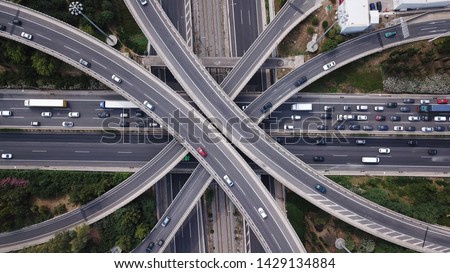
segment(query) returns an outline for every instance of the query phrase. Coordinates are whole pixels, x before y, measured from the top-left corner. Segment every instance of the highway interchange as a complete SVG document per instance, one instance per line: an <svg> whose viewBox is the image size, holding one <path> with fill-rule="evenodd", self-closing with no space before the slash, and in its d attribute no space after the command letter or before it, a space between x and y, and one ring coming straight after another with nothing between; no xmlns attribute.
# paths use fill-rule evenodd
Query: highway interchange
<svg viewBox="0 0 450 273"><path fill-rule="evenodd" d="M186 90L193 90L200 89L198 94L189 94L200 107L204 113L211 117L218 117L224 114L229 111L227 115L227 120L222 120L223 124L228 120L232 118L238 118L238 120L246 117L240 113L240 107L234 107L231 100L227 99L226 95L224 96L217 97L217 101L215 101L209 106L203 104L211 102L207 101L203 101L198 97L202 97L200 90L206 90L215 89L214 94L220 94L220 89L213 83L211 81L207 82L202 82L203 78L198 76L204 72L200 72L201 67L197 66L192 67L200 70L196 72L195 69L183 72L196 73L199 75L193 74L182 77L181 84L184 85ZM133 93L133 97L129 96L131 90L143 90L152 89L152 95L147 98L153 101L158 101L160 106L163 101L167 101L157 90L153 89L153 86L143 85L142 84L138 85L139 81L133 80L135 76L137 79L146 78L151 78L154 84L160 88L165 89L165 87L158 83L152 78L142 72L137 68L133 65L130 64L122 58L114 57L112 52L107 52L108 57L112 60L117 60L112 64L108 64L109 59L102 59L101 63L97 61L97 64L99 64L105 68L107 67L111 68L118 64L122 66L135 67L132 69L118 71L117 75L120 75L124 82L120 87L126 87L127 94L123 90L119 90L116 86L111 84L108 79L111 72L107 71L100 72L96 70L96 76L103 75L102 79L112 87L118 92L137 103L144 100L145 97L142 97L142 94L137 93ZM287 179L281 175L282 169L278 170L274 170L273 166L269 166L266 164L262 164L261 159L266 157L266 161L272 160L268 158L263 154L257 152L266 150L269 154L274 155L280 152L278 145L270 146L273 144L273 140L267 137L265 141L258 141L254 144L263 145L258 147L251 147L252 145L247 147L241 143L237 143L236 137L231 137L231 131L225 131L224 133L230 137L234 144L244 150L248 155L255 153L252 158L257 164L259 163L263 165L262 167L271 174L276 177L278 173L278 180L283 181L292 187L297 187L304 183L295 177L290 177ZM283 236L293 236L289 230L289 225L285 223L287 221L284 217L277 209L268 207L268 204L273 204L265 190L258 187L260 191L259 199L262 195L266 198L264 203L267 207L265 208L269 209L269 213L270 217L264 222L264 229L271 225L266 221L274 217L278 217L283 220L279 221L278 223L284 222L284 226L288 228L285 232ZM174 133L173 128L171 127L167 127L167 124L163 122L160 118L154 115L155 113L159 116L171 116L170 110L171 111L175 112L176 109L183 109L182 113L186 113L189 109L189 106L181 102L177 96L173 96L173 100L178 100L179 104L177 104L177 107L171 109L167 106L167 111L163 111L159 108L156 109L154 113L147 111L147 113L169 130L170 133ZM227 146L227 144L221 140L223 150L221 151L214 148L218 145L210 145L208 146L204 145L209 153L216 156L223 155L223 151L226 150L228 157L230 152L237 158L242 158L230 149L231 146ZM186 147L194 154L196 155L198 160L205 166L206 166L209 172L213 174L216 180L221 181L221 176L213 171L217 168L211 167L211 163L207 164L206 160L199 156L193 151L197 145L193 145L191 141ZM282 245L278 244L277 242L281 242L287 238L278 238L270 243L270 237L266 237L264 238L268 241L266 246L266 250L275 251L288 252L288 250L282 248L288 245L290 244ZM308 200L312 201L315 200L317 204L317 202L324 202L323 196L319 195L311 190L315 183L311 181L306 192L309 196ZM236 170L229 173L240 173L244 176L239 181L245 181L249 182L253 180L257 182L257 176L253 175L249 172L243 173L236 169ZM189 133L181 129L184 127L180 127L178 132L177 139L189 142L192 140L183 136L189 136ZM86 48L82 52L93 60L99 60L100 56L93 51ZM438 245L440 243L444 243L445 246L445 240L439 240L442 238L434 238L434 231L430 228L430 232L429 236L428 241L433 242ZM293 172L304 171L300 168L303 167L308 168L300 164L303 164L297 160L292 160L297 163L292 164L292 162L286 162L286 164L291 164L292 168L298 170ZM409 236L417 236L417 239L421 237L420 229L414 230L414 226L410 230ZM395 230L398 228L402 229L402 220L399 218L397 218L398 222L391 227ZM256 135L263 135L262 131L257 131L255 127L246 127ZM65 48L64 56L68 56L73 55L74 48L69 49ZM281 162L286 161L285 155L278 154L280 155L277 159L273 158L275 162ZM433 249L437 249L440 251L445 251L445 248L437 247L430 245L430 249L426 251L436 251ZM407 239L408 243L404 243L403 245L411 243L412 242L417 245L419 240L415 241L409 237ZM36 24L36 28L33 33L45 33ZM236 126L232 128L237 135L243 135ZM257 212L252 213L256 216L253 217L254 221L261 221ZM443 237L445 232L438 228L435 229L438 237L440 232ZM185 62L183 66L187 67L195 63L194 59L193 62L189 61ZM52 47L51 43L46 43L45 39L43 39L42 44L46 45L48 49ZM32 25L32 22L38 19L33 17L33 20L29 19L28 25ZM300 192L305 193L305 189L302 187L304 189L295 188L299 190L295 192L300 193ZM288 184L292 183L292 180L297 180L299 184L298 185ZM76 65L75 61L78 57L72 57L72 64ZM327 195L327 199L333 197L333 194L330 189L330 194ZM159 28L158 31L166 31L168 28ZM379 228L379 226L375 227L372 224L372 227L367 227L366 231L371 228ZM159 16L158 13L154 13L152 18L155 18ZM49 37L57 37L58 33L56 32ZM199 84L207 84L202 88L198 88ZM227 166L227 170L235 168L231 165ZM228 188L222 180L224 190ZM59 52L60 48L54 48L55 52ZM341 199L337 194L335 201ZM76 52L80 52L82 51L76 48L75 49ZM202 118L198 113L195 117ZM252 221L250 216L248 216L247 220ZM134 7L140 7L136 2ZM177 58L177 61L180 61L182 56L178 56L181 58ZM226 107L223 106L224 102L229 106ZM221 110L214 113L212 107L215 110ZM247 183L241 183L240 187L245 185ZM385 234L380 237L390 237ZM303 176L302 180L310 176L308 175L304 177ZM163 49L157 49L158 52L163 51ZM207 160L212 161L210 155ZM93 74L91 71L85 71L88 73ZM137 100L133 98L136 97L141 98ZM210 126L208 129L214 132ZM356 207L353 211L354 212L358 210ZM41 21L41 25L44 25L45 23ZM245 193L248 194L247 189L245 189ZM64 36L61 36L61 39L64 40ZM176 52L176 50L171 50L171 52ZM277 147L277 150L273 149L273 147ZM335 186L330 184L330 188ZM251 207L251 204L247 204L247 206ZM328 208L329 213L332 208ZM251 227L255 230L255 225ZM218 126L220 131L223 129ZM217 133L213 133L216 135L213 135L217 137ZM227 156L223 156L221 159L225 158ZM269 232L265 234L274 234ZM379 219L373 219L376 220L382 220L381 218ZM85 41L88 45L89 41ZM61 54L57 56L61 58ZM129 74L133 71L133 75ZM183 55L188 57L188 54ZM247 122L248 125L252 123ZM232 198L233 201L237 201L236 200ZM27 16L33 16L28 14ZM165 20L161 20L162 23ZM167 38L167 35L163 36ZM164 42L163 40L158 42ZM184 49L181 46L180 49ZM54 56L57 53L53 53ZM174 67L172 67L172 68L174 72ZM194 80L195 78L195 82L190 80ZM139 105L143 107L141 103ZM187 118L187 114L183 114L186 116ZM409 218L408 221L412 221ZM278 225L272 222L272 224ZM229 190L227 193L230 194ZM91 52L89 54L86 52ZM285 154L287 152L282 152ZM312 169L307 169L310 171ZM290 173L286 171L285 173ZM343 189L338 189L341 191ZM349 206L344 206L347 208ZM49 31L48 29L45 31ZM170 44L173 46L174 44ZM254 187L251 188L255 189ZM396 227L394 226L399 225Z"/></svg>

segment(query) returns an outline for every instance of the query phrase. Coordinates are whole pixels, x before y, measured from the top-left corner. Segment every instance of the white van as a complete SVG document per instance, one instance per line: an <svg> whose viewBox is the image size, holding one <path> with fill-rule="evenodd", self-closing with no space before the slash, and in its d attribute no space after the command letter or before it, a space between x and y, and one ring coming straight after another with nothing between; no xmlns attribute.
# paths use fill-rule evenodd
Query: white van
<svg viewBox="0 0 450 273"><path fill-rule="evenodd" d="M263 219L267 218L267 214L265 212L263 208L258 208L258 211L261 216Z"/></svg>
<svg viewBox="0 0 450 273"><path fill-rule="evenodd" d="M367 164L378 164L379 162L379 158L377 157L362 157L362 163Z"/></svg>
<svg viewBox="0 0 450 273"><path fill-rule="evenodd" d="M6 116L4 117L11 116L12 116L12 111L1 111L1 116Z"/></svg>
<svg viewBox="0 0 450 273"><path fill-rule="evenodd" d="M359 111L367 111L368 110L368 106L366 105L357 105L356 109Z"/></svg>

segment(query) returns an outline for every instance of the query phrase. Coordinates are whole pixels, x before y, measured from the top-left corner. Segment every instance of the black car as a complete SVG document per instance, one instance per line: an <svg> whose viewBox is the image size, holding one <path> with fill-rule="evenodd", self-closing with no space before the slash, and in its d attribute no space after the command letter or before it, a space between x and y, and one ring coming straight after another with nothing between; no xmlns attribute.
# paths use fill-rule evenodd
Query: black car
<svg viewBox="0 0 450 273"><path fill-rule="evenodd" d="M351 130L360 130L361 128L362 127L358 124L352 124L354 125L350 125L349 128Z"/></svg>
<svg viewBox="0 0 450 273"><path fill-rule="evenodd" d="M387 131L389 129L388 125L378 125L378 127L377 127L379 131Z"/></svg>
<svg viewBox="0 0 450 273"><path fill-rule="evenodd" d="M335 125L334 128L336 130L345 130L345 125L343 124L339 124L341 125Z"/></svg>
<svg viewBox="0 0 450 273"><path fill-rule="evenodd" d="M402 112L410 112L411 110L412 109L408 106L403 106L398 109Z"/></svg>
<svg viewBox="0 0 450 273"><path fill-rule="evenodd" d="M445 126L435 126L434 129L436 131L440 131L438 132L445 131Z"/></svg>
<svg viewBox="0 0 450 273"><path fill-rule="evenodd" d="M404 98L403 103L407 103L410 104L415 103L415 99L413 99L407 98L409 99L405 99Z"/></svg>
<svg viewBox="0 0 450 273"><path fill-rule="evenodd" d="M404 128L406 132L407 131L416 131L416 127L414 126L408 126Z"/></svg>
<svg viewBox="0 0 450 273"><path fill-rule="evenodd" d="M263 114L264 113L268 111L272 106L272 103L271 102L267 102L260 110Z"/></svg>
<svg viewBox="0 0 450 273"><path fill-rule="evenodd" d="M146 252L149 253L151 252L155 244L154 242L150 242L146 249Z"/></svg>
<svg viewBox="0 0 450 273"><path fill-rule="evenodd" d="M15 25L21 26L22 25L22 21L18 19L14 19L13 22L14 26Z"/></svg>
<svg viewBox="0 0 450 273"><path fill-rule="evenodd" d="M328 126L323 124L317 126L317 130L327 130L328 128Z"/></svg>
<svg viewBox="0 0 450 273"><path fill-rule="evenodd" d="M401 121L401 117L399 116L391 116L390 119L392 121Z"/></svg>
<svg viewBox="0 0 450 273"><path fill-rule="evenodd" d="M376 7L379 12L383 11L382 10L382 5L381 1L377 1L376 3Z"/></svg>
<svg viewBox="0 0 450 273"><path fill-rule="evenodd" d="M361 128L365 131L372 131L373 130L373 126L371 125L365 125Z"/></svg>
<svg viewBox="0 0 450 273"><path fill-rule="evenodd" d="M295 82L295 86L298 87L307 81L307 77L306 76L302 76L300 79Z"/></svg>
<svg viewBox="0 0 450 273"><path fill-rule="evenodd" d="M435 149L430 149L427 151L429 155L436 155L437 154L437 150Z"/></svg>
<svg viewBox="0 0 450 273"><path fill-rule="evenodd" d="M313 159L313 161L317 162L321 162L324 161L324 157L322 156L314 156Z"/></svg>
<svg viewBox="0 0 450 273"><path fill-rule="evenodd" d="M320 116L321 119L331 119L332 117L331 113L321 113Z"/></svg>
<svg viewBox="0 0 450 273"><path fill-rule="evenodd" d="M6 26L0 24L0 30L5 31L6 30Z"/></svg>
<svg viewBox="0 0 450 273"><path fill-rule="evenodd" d="M386 105L386 107L391 108L396 108L398 104L395 102L387 102Z"/></svg>
<svg viewBox="0 0 450 273"><path fill-rule="evenodd" d="M421 115L421 120L424 121L431 121L432 119L432 117L427 115L423 115L422 117Z"/></svg>
<svg viewBox="0 0 450 273"><path fill-rule="evenodd" d="M418 145L418 141L416 140L408 140L408 142L407 142L409 146L417 146Z"/></svg>
<svg viewBox="0 0 450 273"><path fill-rule="evenodd" d="M101 118L105 118L110 117L110 113L106 112L102 112L98 114L98 117Z"/></svg>

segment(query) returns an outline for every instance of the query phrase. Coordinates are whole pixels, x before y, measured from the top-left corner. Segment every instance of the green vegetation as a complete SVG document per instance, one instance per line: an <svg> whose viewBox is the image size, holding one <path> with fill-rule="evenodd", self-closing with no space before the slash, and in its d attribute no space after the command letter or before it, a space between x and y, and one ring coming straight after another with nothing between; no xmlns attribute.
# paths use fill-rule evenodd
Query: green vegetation
<svg viewBox="0 0 450 273"><path fill-rule="evenodd" d="M357 91L364 92L379 92L383 90L382 75L381 69L377 66L371 66L367 64L369 56L360 60L351 63L323 77L323 79L313 83L304 89L304 92L323 92L327 93L336 92L349 92L349 93Z"/></svg>
<svg viewBox="0 0 450 273"><path fill-rule="evenodd" d="M61 203L56 204L56 208L52 211L46 206L38 206L35 202L37 198L44 200L50 200L67 196L69 197L69 204L74 206L86 203L101 195L127 178L131 174L125 173L104 173L82 172L54 171L24 170L19 171L15 170L0 170L0 188L2 193L0 197L0 232L11 231L49 219L67 210L66 205Z"/></svg>

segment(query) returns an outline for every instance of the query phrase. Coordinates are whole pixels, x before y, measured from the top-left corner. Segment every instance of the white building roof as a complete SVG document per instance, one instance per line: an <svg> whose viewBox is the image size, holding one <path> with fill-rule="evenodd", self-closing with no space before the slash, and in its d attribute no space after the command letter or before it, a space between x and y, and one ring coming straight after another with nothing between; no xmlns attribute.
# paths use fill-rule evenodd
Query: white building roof
<svg viewBox="0 0 450 273"><path fill-rule="evenodd" d="M371 10L370 12L369 10L370 19L370 23L371 25L375 24L379 24L380 18L380 16L378 10Z"/></svg>
<svg viewBox="0 0 450 273"><path fill-rule="evenodd" d="M445 0L394 0L394 5L395 3L402 4L418 4L431 3L448 2L448 0L447 1Z"/></svg>
<svg viewBox="0 0 450 273"><path fill-rule="evenodd" d="M352 28L353 27L369 26L369 7L368 0L345 0L338 6L338 17L341 21L339 23L342 29L348 27Z"/></svg>

